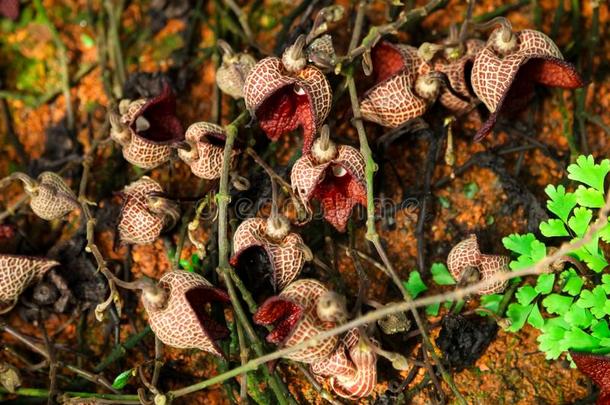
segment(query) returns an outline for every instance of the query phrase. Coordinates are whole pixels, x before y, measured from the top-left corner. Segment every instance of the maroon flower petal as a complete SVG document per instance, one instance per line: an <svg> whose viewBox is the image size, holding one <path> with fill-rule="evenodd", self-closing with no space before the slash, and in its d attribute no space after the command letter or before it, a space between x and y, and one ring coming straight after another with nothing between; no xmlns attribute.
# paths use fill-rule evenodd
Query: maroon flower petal
<svg viewBox="0 0 610 405"><path fill-rule="evenodd" d="M315 127L308 95L303 90L303 94L298 94L302 91L298 85L292 84L283 87L274 93L261 104L256 113L260 126L271 140L276 141L283 134L294 130L302 125L304 132L304 136L312 138ZM310 143L314 140L305 138L304 143Z"/></svg>
<svg viewBox="0 0 610 405"><path fill-rule="evenodd" d="M186 299L195 313L201 324L211 339L215 341L227 338L230 334L230 332L226 326L220 324L211 318L206 311L206 304L218 302L221 303L230 303L230 296L225 291L212 287L196 287L185 292Z"/></svg>
<svg viewBox="0 0 610 405"><path fill-rule="evenodd" d="M358 204L366 205L366 189L364 185L342 166L338 165L331 165L327 170L323 181L317 184L312 197L320 201L324 214L324 218L338 230L344 232L353 207Z"/></svg>
<svg viewBox="0 0 610 405"><path fill-rule="evenodd" d="M581 353L570 351L571 356L580 371L592 379L600 388L600 394L596 402L597 405L610 405L610 357L601 355L597 355L585 353Z"/></svg>
<svg viewBox="0 0 610 405"><path fill-rule="evenodd" d="M267 341L276 344L281 344L290 336L303 315L303 308L291 300L277 296L268 299L259 307L258 311L254 314L253 319L256 324L263 325L274 325L274 329L267 335Z"/></svg>
<svg viewBox="0 0 610 405"><path fill-rule="evenodd" d="M131 125L131 129L136 133L136 121L138 117L142 116L151 124L147 130L138 132L139 136L151 142L158 144L163 144L172 143L184 139L184 131L182 125L176 115L176 100L175 95L167 83L165 83L162 92L157 96L146 101L133 118Z"/></svg>
<svg viewBox="0 0 610 405"><path fill-rule="evenodd" d="M241 223L238 227L233 237L235 254L230 260L231 266L237 266L241 255L250 249L260 247L265 251L271 261L273 286L276 290L281 290L296 278L302 269L305 259L301 246L303 242L302 238L297 233L289 233L282 241L272 240L266 233L266 220L261 218L250 218Z"/></svg>
<svg viewBox="0 0 610 405"><path fill-rule="evenodd" d="M389 42L383 41L373 48L371 55L374 65L375 83L379 83L385 80L399 72L405 67L403 56L395 46Z"/></svg>
<svg viewBox="0 0 610 405"><path fill-rule="evenodd" d="M15 21L19 18L20 11L19 0L0 0L0 15L1 15Z"/></svg>

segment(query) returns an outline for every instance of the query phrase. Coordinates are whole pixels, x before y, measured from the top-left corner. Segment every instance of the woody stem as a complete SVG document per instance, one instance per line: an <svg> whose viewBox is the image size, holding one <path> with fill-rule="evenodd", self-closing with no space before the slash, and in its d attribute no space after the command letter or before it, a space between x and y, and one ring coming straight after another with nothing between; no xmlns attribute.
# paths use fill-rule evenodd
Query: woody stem
<svg viewBox="0 0 610 405"><path fill-rule="evenodd" d="M412 298L403 285L388 258L383 248L375 226L375 211L373 185L374 175L378 167L373 159L371 150L369 146L365 129L362 120L357 91L352 71L347 76L347 83L352 107L353 117L353 122L358 134L360 145L360 149L365 161L365 175L367 194L367 227L366 238L372 242L386 269L386 271L398 288L403 296L404 300L408 303L412 302ZM454 383L451 375L444 369L439 358L436 354L427 332L426 327L419 315L417 309L412 308L411 311L415 321L422 334L422 340L424 345L441 373L443 378L461 404L466 404L466 402ZM359 42L353 40L354 37L358 38L360 35L361 26L357 26L352 34L353 35L351 44ZM359 7L357 13L364 13L364 7ZM350 48L348 52L353 51Z"/></svg>
<svg viewBox="0 0 610 405"><path fill-rule="evenodd" d="M232 123L226 126L226 140L224 150L223 168L220 180L219 192L217 196L218 206L218 245L219 259L218 270L226 285L237 320L241 323L247 336L250 341L257 356L264 355L263 345L251 324L237 295L231 275L231 269L229 263L228 218L228 205L230 200L229 191L229 174L231 155L239 127L245 124L249 118L248 111L243 111ZM289 392L279 377L276 373L271 374L267 367L261 367L262 372L269 381L269 386L274 393L279 403L283 405L294 402ZM174 397L186 395L201 389L197 384L173 392Z"/></svg>
<svg viewBox="0 0 610 405"><path fill-rule="evenodd" d="M375 213L373 187L373 177L378 168L372 157L372 153L368 143L365 130L362 121L355 83L352 75L348 75L347 82L351 100L354 117L353 121L359 136L360 144L360 150L364 157L365 161L365 177L367 189L367 228L366 237L374 246L383 263L387 273L401 292L403 299L407 302L411 302L412 298L404 287L388 258L375 227ZM435 353L424 324L416 309L411 309L415 321L421 332L423 342L445 381L461 404L466 404L465 400L457 388L451 376L442 365L440 359Z"/></svg>
<svg viewBox="0 0 610 405"><path fill-rule="evenodd" d="M297 217L300 220L304 219L307 215L305 208L300 200L293 191L290 184L285 180L277 173L257 154L255 150L248 146L245 151L267 174L271 178L273 179L280 185L282 190L289 195L294 205L297 212Z"/></svg>
<svg viewBox="0 0 610 405"><path fill-rule="evenodd" d="M38 185L36 181L26 174L21 172L16 172L0 180L0 189L4 188L13 181L18 180L22 182L27 192L28 189L32 189Z"/></svg>
<svg viewBox="0 0 610 405"><path fill-rule="evenodd" d="M278 223L279 212L278 203L278 194L277 185L273 178L274 177L270 177L270 180L272 192L272 201L271 214L271 218L275 226L280 226L282 225Z"/></svg>

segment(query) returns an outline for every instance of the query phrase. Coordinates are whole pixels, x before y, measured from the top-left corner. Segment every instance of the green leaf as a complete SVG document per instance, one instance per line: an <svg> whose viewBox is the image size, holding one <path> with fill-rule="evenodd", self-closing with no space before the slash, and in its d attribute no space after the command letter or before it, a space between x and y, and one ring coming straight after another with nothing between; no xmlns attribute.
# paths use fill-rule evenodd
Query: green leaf
<svg viewBox="0 0 610 405"><path fill-rule="evenodd" d="M547 360L557 359L564 350L562 343L566 331L563 328L550 324L548 320L542 329L544 333L540 335L537 339L541 351L545 352Z"/></svg>
<svg viewBox="0 0 610 405"><path fill-rule="evenodd" d="M531 244L531 254L532 260L536 263L541 260L545 258L547 250L545 244L537 240L533 240Z"/></svg>
<svg viewBox="0 0 610 405"><path fill-rule="evenodd" d="M606 315L605 306L606 300L607 302L607 297L603 287L601 286L596 286L592 291L588 290L584 290L580 292L580 297L575 303L582 308L590 308L591 312L595 317L600 318L604 317Z"/></svg>
<svg viewBox="0 0 610 405"><path fill-rule="evenodd" d="M583 331L582 329L575 327L565 333L562 343L566 348L575 349L590 349L598 346L600 341L600 340Z"/></svg>
<svg viewBox="0 0 610 405"><path fill-rule="evenodd" d="M180 259L179 262L179 264L181 268L190 272L193 272L194 270L192 265L191 262L186 259Z"/></svg>
<svg viewBox="0 0 610 405"><path fill-rule="evenodd" d="M465 185L463 190L464 194L468 199L472 199L475 197L479 190L478 184L474 182L470 182Z"/></svg>
<svg viewBox="0 0 610 405"><path fill-rule="evenodd" d="M508 331L515 332L519 331L524 325L533 307L533 304L527 305L526 306L519 304L513 303L508 306L506 315L511 322L511 325L507 329Z"/></svg>
<svg viewBox="0 0 610 405"><path fill-rule="evenodd" d="M541 314L539 309L538 304L534 304L527 321L530 325L538 329L542 328L544 324L544 320Z"/></svg>
<svg viewBox="0 0 610 405"><path fill-rule="evenodd" d="M610 294L610 274L603 274L602 277L602 287L606 293L606 294Z"/></svg>
<svg viewBox="0 0 610 405"><path fill-rule="evenodd" d="M565 313L563 317L566 322L573 326L580 327L586 327L590 326L594 319L590 311L587 309L581 307L576 304L572 304L569 310Z"/></svg>
<svg viewBox="0 0 610 405"><path fill-rule="evenodd" d="M592 155L586 156L582 155L577 158L576 163L568 166L567 170L569 179L575 180L590 186L599 191L603 192L604 186L604 181L607 174L610 170L610 160L605 159L598 164L595 164L594 159Z"/></svg>
<svg viewBox="0 0 610 405"><path fill-rule="evenodd" d="M481 306L495 313L497 313L500 304L503 299L503 295L499 294L487 294L489 295L484 295L480 297L481 302ZM484 312L481 314L485 314Z"/></svg>
<svg viewBox="0 0 610 405"><path fill-rule="evenodd" d="M446 197L440 196L439 195L438 199L441 206L441 207L446 208L450 208L451 204L449 200Z"/></svg>
<svg viewBox="0 0 610 405"><path fill-rule="evenodd" d="M542 234L546 237L554 237L569 236L569 234L565 227L564 223L558 219L551 219L540 223L539 228Z"/></svg>
<svg viewBox="0 0 610 405"><path fill-rule="evenodd" d="M440 307L440 303L436 303L425 307L425 311L427 315L432 316L437 316L439 312Z"/></svg>
<svg viewBox="0 0 610 405"><path fill-rule="evenodd" d="M608 263L602 254L599 252L590 253L588 250L584 252L580 252L579 256L580 260L584 261L589 268L594 271L598 273L604 270L608 265Z"/></svg>
<svg viewBox="0 0 610 405"><path fill-rule="evenodd" d="M542 302L543 305L549 313L559 314L560 315L564 314L569 308L572 303L573 299L572 297L565 296L558 294L549 294Z"/></svg>
<svg viewBox="0 0 610 405"><path fill-rule="evenodd" d="M568 271L564 271L562 274L562 278L565 278L565 283L562 289L562 291L566 292L571 295L575 296L579 294L584 284L584 282L581 277L577 275L573 268Z"/></svg>
<svg viewBox="0 0 610 405"><path fill-rule="evenodd" d="M588 188L581 185L575 192L578 204L585 207L594 208L601 208L604 204L604 195L602 192L592 188Z"/></svg>
<svg viewBox="0 0 610 405"><path fill-rule="evenodd" d="M85 48L92 48L94 45L95 47L95 41L88 35L84 33L82 33L80 38L82 43Z"/></svg>
<svg viewBox="0 0 610 405"><path fill-rule="evenodd" d="M130 369L120 373L114 380L112 384L112 387L118 390L120 390L126 386L130 378L134 375L135 369Z"/></svg>
<svg viewBox="0 0 610 405"><path fill-rule="evenodd" d="M593 215L591 210L583 207L578 207L574 209L574 215L568 219L568 223L569 227L575 232L578 237L583 237L588 227Z"/></svg>
<svg viewBox="0 0 610 405"><path fill-rule="evenodd" d="M555 274L551 273L545 273L547 274L542 274L538 277L537 282L535 288L536 292L545 295L551 293L554 285L555 279Z"/></svg>
<svg viewBox="0 0 610 405"><path fill-rule="evenodd" d="M517 300L521 305L525 306L529 304L537 297L539 293L535 289L535 288L530 285L525 285L516 290L515 296Z"/></svg>
<svg viewBox="0 0 610 405"><path fill-rule="evenodd" d="M404 286L407 290L412 298L416 298L419 294L427 290L427 288L423 281L419 272L415 270L410 273L409 278L406 282L404 280L403 283Z"/></svg>
<svg viewBox="0 0 610 405"><path fill-rule="evenodd" d="M610 329L606 320L604 319L603 319L598 322L591 328L592 333L592 336L599 338L599 339L610 338Z"/></svg>
<svg viewBox="0 0 610 405"><path fill-rule="evenodd" d="M547 208L565 223L567 223L568 217L571 211L576 205L576 196L572 193L566 193L565 187L561 185L556 187L553 185L548 185L545 189L546 194L549 196L550 200L547 201Z"/></svg>
<svg viewBox="0 0 610 405"><path fill-rule="evenodd" d="M530 242L529 250L529 254L524 254L518 257L517 261L512 261L509 265L511 269L516 270L526 267L530 266L543 259L546 255L546 247L543 243L535 239ZM522 249L522 246L518 247Z"/></svg>
<svg viewBox="0 0 610 405"><path fill-rule="evenodd" d="M432 277L435 283L439 285L453 285L457 283L455 281L444 263L434 263L431 267L431 271Z"/></svg>
<svg viewBox="0 0 610 405"><path fill-rule="evenodd" d="M535 236L531 233L529 233L524 235L512 234L503 238L502 241L505 248L521 255L531 255L531 246L532 242L536 240Z"/></svg>

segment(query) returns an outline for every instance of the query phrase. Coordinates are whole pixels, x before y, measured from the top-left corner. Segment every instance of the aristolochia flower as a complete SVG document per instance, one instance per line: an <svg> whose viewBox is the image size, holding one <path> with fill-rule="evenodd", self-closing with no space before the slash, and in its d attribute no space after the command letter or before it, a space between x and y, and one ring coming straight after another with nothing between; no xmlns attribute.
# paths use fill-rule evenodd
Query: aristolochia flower
<svg viewBox="0 0 610 405"><path fill-rule="evenodd" d="M276 140L283 134L294 130L301 126L303 130L303 152L307 153L310 149L315 135L327 117L330 110L332 99L332 94L330 86L325 76L317 67L308 65L303 49L305 41L304 35L298 39L296 43L286 49L281 59L276 57L268 57L257 63L247 76L244 88L244 95L246 106L253 116L257 118L260 126L271 140Z"/></svg>
<svg viewBox="0 0 610 405"><path fill-rule="evenodd" d="M358 150L352 147L343 145L336 146L328 137L328 133L323 133L322 137L316 140L311 153L305 154L295 162L291 172L291 184L294 191L302 200L310 211L310 200L319 200L324 214L324 218L338 230L344 232L353 208L358 204L366 206L365 163L363 156Z"/></svg>
<svg viewBox="0 0 610 405"><path fill-rule="evenodd" d="M510 259L508 256L496 255L488 255L480 253L478 242L476 235L471 234L468 238L460 242L452 248L447 259L447 266L454 279L459 282L466 276L468 271L476 271L480 280L488 280L498 273L504 273L509 271L508 266ZM482 295L503 292L508 284L507 280L502 281L497 281L478 291Z"/></svg>
<svg viewBox="0 0 610 405"><path fill-rule="evenodd" d="M541 32L527 29L519 32L513 32L507 20L502 20L502 26L493 31L488 40L486 45L475 57L471 78L473 88L478 97L492 113L477 133L475 139L481 139L491 132L499 114L506 112L512 112L522 108L528 103L533 96L534 85L538 83L548 86L572 89L581 87L585 84L573 65L563 60L563 56L553 41L547 36Z"/></svg>
<svg viewBox="0 0 610 405"><path fill-rule="evenodd" d="M220 356L224 355L216 342L230 336L227 328L213 320L207 312L206 304L214 302L226 303L230 302L229 296L224 291L214 287L203 277L195 273L179 270L166 272L161 278L156 286L143 289L142 296L143 305L147 312L151 328L157 337L165 344L171 347L187 349L199 349Z"/></svg>
<svg viewBox="0 0 610 405"><path fill-rule="evenodd" d="M123 201L118 224L119 240L126 244L148 244L156 240L164 229L172 227L179 218L178 208L175 203L163 197L163 189L157 182L145 176L125 187L122 193Z"/></svg>
<svg viewBox="0 0 610 405"><path fill-rule="evenodd" d="M317 376L328 378L333 391L341 397L354 400L366 397L371 394L377 382L377 356L375 348L371 347L372 343L362 338L358 328L349 330L341 340L337 348L332 355L327 358L319 360L311 365L312 372Z"/></svg>
<svg viewBox="0 0 610 405"><path fill-rule="evenodd" d="M171 155L172 145L185 139L182 125L176 115L176 99L168 84L165 83L162 92L152 99L122 100L119 106L119 115L113 112L109 115L111 126L110 136L122 146L122 152L125 159L133 165L147 169L154 168L168 161Z"/></svg>
<svg viewBox="0 0 610 405"><path fill-rule="evenodd" d="M331 292L319 281L312 279L302 279L289 284L279 295L267 299L259 308L253 318L254 322L260 325L273 325L273 330L267 335L267 341L286 347L298 344L314 336L323 331L331 329L337 325L337 319L343 318L346 314L338 314L327 310L325 297ZM306 363L312 363L327 358L334 350L338 341L337 336L323 339L315 346L298 350L286 356L286 358Z"/></svg>
<svg viewBox="0 0 610 405"><path fill-rule="evenodd" d="M13 308L22 292L33 282L42 278L47 271L60 264L57 261L41 258L0 254L0 314L4 314Z"/></svg>
<svg viewBox="0 0 610 405"><path fill-rule="evenodd" d="M364 119L375 122L383 126L394 128L399 126L411 119L421 116L436 99L441 89L442 77L438 72L432 71L420 57L416 48L409 46L382 41L373 48L372 53L373 71L375 75L375 85L364 94L361 103L361 112Z"/></svg>

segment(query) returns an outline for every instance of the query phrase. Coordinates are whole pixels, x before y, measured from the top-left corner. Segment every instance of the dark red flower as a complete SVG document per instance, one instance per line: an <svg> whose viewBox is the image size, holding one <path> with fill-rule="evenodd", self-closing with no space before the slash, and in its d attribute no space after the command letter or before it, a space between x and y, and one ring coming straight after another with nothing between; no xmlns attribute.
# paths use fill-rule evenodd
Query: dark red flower
<svg viewBox="0 0 610 405"><path fill-rule="evenodd" d="M595 405L610 405L610 357L602 355L598 355L586 353L581 353L570 351L570 355L580 371L592 379L600 389L600 393Z"/></svg>
<svg viewBox="0 0 610 405"><path fill-rule="evenodd" d="M259 308L253 318L254 322L260 325L273 325L274 329L266 336L269 342L288 347L296 345L326 330L336 327L335 314L330 314L319 305L330 291L319 281L312 279L302 279L294 282L287 286L279 295L267 299ZM289 359L306 363L312 363L325 358L333 352L339 339L335 336L321 340L317 345L298 350L285 357Z"/></svg>
<svg viewBox="0 0 610 405"><path fill-rule="evenodd" d="M312 153L305 154L295 162L291 174L291 183L294 191L302 200L310 211L310 200L314 199L320 201L325 219L341 232L345 231L347 222L355 205L360 204L366 207L365 162L363 156L357 149L345 145L336 146L332 143L322 152L317 146L320 139L315 142ZM328 157L323 155L328 153Z"/></svg>
<svg viewBox="0 0 610 405"><path fill-rule="evenodd" d="M19 0L0 0L0 15L8 18L15 21L19 18L20 10Z"/></svg>
<svg viewBox="0 0 610 405"><path fill-rule="evenodd" d="M423 115L431 104L435 101L441 88L441 81L438 72L430 71L430 67L426 63L418 54L418 50L414 47L400 44L394 44L384 41L373 47L372 54L373 70L375 74L375 85L364 94L361 103L361 112L364 119L375 122L383 126L394 128L400 126L409 120Z"/></svg>
<svg viewBox="0 0 610 405"><path fill-rule="evenodd" d="M226 292L215 287L199 274L178 270L165 273L158 282L158 289L144 290L142 296L143 305L147 312L151 328L155 334L162 342L171 347L189 349L196 348L220 356L224 355L216 342L229 336L228 329L211 318L206 311L206 304L214 302L227 303L231 300Z"/></svg>
<svg viewBox="0 0 610 405"><path fill-rule="evenodd" d="M513 112L523 108L533 97L535 84L541 84L547 86L572 89L584 86L584 82L573 65L563 60L562 55L558 48L550 38L541 32L533 30L523 30L513 34L508 23L492 32L486 45L476 56L472 70L471 80L473 88L478 97L492 113L476 134L475 139L480 140L490 133L494 126L499 114Z"/></svg>
<svg viewBox="0 0 610 405"><path fill-rule="evenodd" d="M310 149L315 135L325 120L330 110L332 99L332 93L329 83L324 75L317 67L306 64L306 59L303 51L304 37L286 50L282 58L270 57L263 59L254 66L246 78L243 92L247 109L257 118L260 126L271 140L275 141L283 134L294 130L299 127L303 127L303 150L306 154Z"/></svg>
<svg viewBox="0 0 610 405"><path fill-rule="evenodd" d="M184 139L184 131L182 125L176 115L176 99L174 93L165 82L162 92L157 96L150 99L128 100L122 100L119 106L120 118L115 114L110 117L112 126L111 137L123 147L123 155L127 161L139 167L148 169L156 167L170 159L172 145Z"/></svg>
<svg viewBox="0 0 610 405"><path fill-rule="evenodd" d="M289 222L284 217L275 225L273 219L251 218L244 221L238 226L233 237L233 244L235 253L230 262L233 266L237 265L242 254L253 248L262 248L269 257L271 264L273 286L277 290L281 290L296 278L302 270L305 260L305 245L299 234L290 231Z"/></svg>

